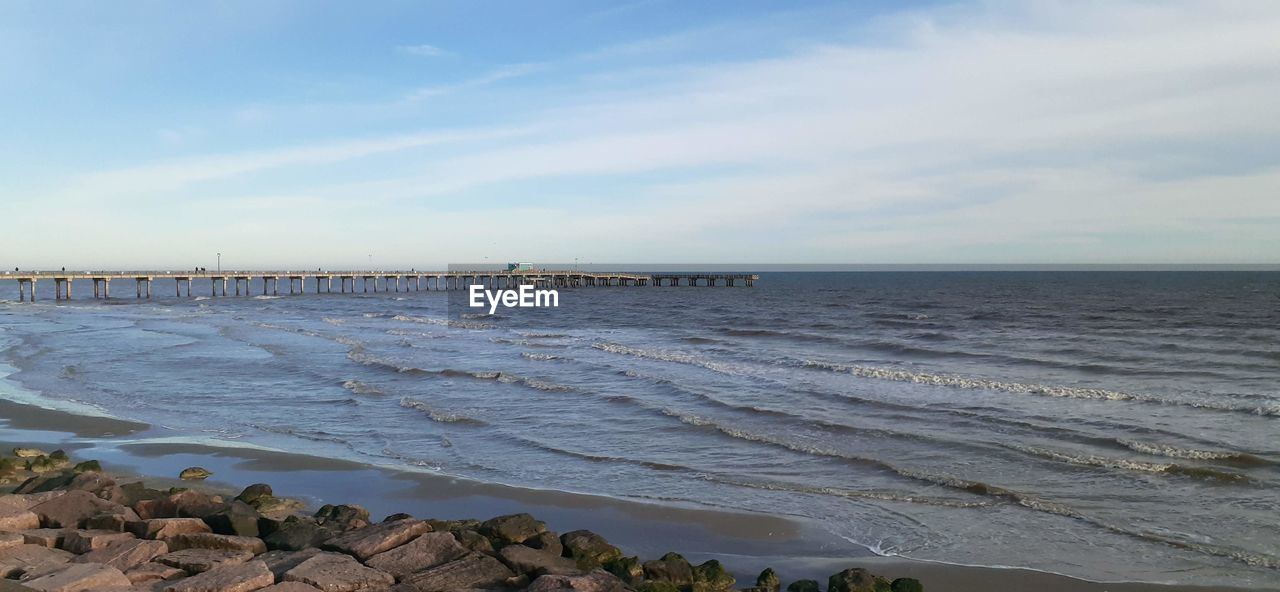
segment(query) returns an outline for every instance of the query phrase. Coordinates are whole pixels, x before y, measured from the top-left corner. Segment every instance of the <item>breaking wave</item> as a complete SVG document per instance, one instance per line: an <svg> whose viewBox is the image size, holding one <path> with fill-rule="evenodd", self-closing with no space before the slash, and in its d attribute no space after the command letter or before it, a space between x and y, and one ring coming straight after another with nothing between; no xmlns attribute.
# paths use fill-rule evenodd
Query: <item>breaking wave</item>
<svg viewBox="0 0 1280 592"><path fill-rule="evenodd" d="M488 425L484 421L460 414L444 412L437 410L422 402L408 397L404 397L400 401L399 405L404 408L413 409L422 413L432 420L439 423L458 424L481 426Z"/></svg>
<svg viewBox="0 0 1280 592"><path fill-rule="evenodd" d="M1245 475L1212 469L1180 465L1175 463L1162 463L1113 458L1093 455L1073 454L1065 452L1041 448L1016 445L1007 445L1008 448L1037 457L1070 464L1140 472L1164 474L1174 474L1198 478L1205 478L1228 482L1243 483L1251 480Z"/></svg>
<svg viewBox="0 0 1280 592"><path fill-rule="evenodd" d="M1117 439L1117 443L1132 450L1146 454L1172 458L1198 460L1217 461L1244 466L1267 466L1274 463L1252 454L1240 452L1223 451L1180 448L1166 445L1129 440Z"/></svg>
<svg viewBox="0 0 1280 592"><path fill-rule="evenodd" d="M381 395L385 393L375 386L356 380L348 380L342 383L342 387L356 394L363 395Z"/></svg>
<svg viewBox="0 0 1280 592"><path fill-rule="evenodd" d="M1167 399L1150 395L1130 393L1096 388L1057 386L1000 381L951 375L925 373L885 368L844 365L818 361L804 360L800 365L806 368L851 374L857 377L964 389L985 390L1063 398L1150 403L1270 416L1280 416L1280 404L1249 405L1204 401L1190 401Z"/></svg>

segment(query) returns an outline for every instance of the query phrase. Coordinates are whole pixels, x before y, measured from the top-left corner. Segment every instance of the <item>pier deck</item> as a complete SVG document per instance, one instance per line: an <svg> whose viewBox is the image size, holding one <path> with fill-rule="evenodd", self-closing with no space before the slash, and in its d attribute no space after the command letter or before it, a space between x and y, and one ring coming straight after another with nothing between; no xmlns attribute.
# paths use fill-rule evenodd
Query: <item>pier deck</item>
<svg viewBox="0 0 1280 592"><path fill-rule="evenodd" d="M541 288L565 288L623 286L739 286L752 287L759 275L739 273L674 273L644 274L620 272L588 272L561 270L511 271L371 271L292 270L270 271L224 270L213 271L0 271L0 279L18 282L19 301L36 300L36 284L42 280L54 282L55 300L71 299L73 281L92 281L94 298L110 298L110 281L135 281L135 298L152 298L152 283L157 279L174 281L174 294L179 297L192 295L192 283L196 280L210 280L213 296L227 296L227 282L234 282L234 295L251 295L255 283L260 283L262 295L279 295L279 279L288 280L290 294L305 294L308 282L313 282L315 293L332 293L333 281L338 280L340 293L357 293L357 279L364 293L372 291L466 290L469 285L478 284L492 289L531 285Z"/></svg>

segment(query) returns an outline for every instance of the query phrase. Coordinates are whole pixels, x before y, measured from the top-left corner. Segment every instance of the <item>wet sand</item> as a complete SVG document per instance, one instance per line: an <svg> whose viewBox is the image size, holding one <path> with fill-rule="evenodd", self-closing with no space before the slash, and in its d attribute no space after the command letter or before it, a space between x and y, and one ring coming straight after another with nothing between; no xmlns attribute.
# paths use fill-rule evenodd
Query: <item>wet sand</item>
<svg viewBox="0 0 1280 592"><path fill-rule="evenodd" d="M650 503L593 495L505 486L440 475L235 445L178 441L146 424L104 417L85 416L0 400L0 443L74 450L77 457L99 459L107 471L125 478L136 476L154 485L178 484L177 473L188 466L203 466L215 474L200 488L230 492L258 482L271 484L278 495L301 499L313 508L326 503L354 503L367 507L375 517L401 512L432 518L486 518L507 513L529 512L559 532L585 528L599 533L630 554L652 559L674 549L695 562L717 558L738 578L739 586L749 586L763 567L773 567L785 583L806 577L824 583L828 575L849 567L863 567L888 578L915 577L931 591L984 592L995 590L1033 590L1039 592L1193 592L1244 589L1129 583L1099 583L1024 569L972 567L877 556L801 520L682 504Z"/></svg>

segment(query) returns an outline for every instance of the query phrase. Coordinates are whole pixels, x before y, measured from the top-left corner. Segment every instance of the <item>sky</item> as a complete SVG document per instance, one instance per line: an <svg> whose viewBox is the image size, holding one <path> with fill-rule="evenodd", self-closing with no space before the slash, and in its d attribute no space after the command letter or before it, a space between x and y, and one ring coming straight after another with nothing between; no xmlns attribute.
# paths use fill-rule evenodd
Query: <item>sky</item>
<svg viewBox="0 0 1280 592"><path fill-rule="evenodd" d="M997 0L972 2L706 0L374 2L30 2L10 0L0 8L0 269L213 267L220 252L223 268L433 267L466 262L701 263L1280 263L1280 1Z"/></svg>

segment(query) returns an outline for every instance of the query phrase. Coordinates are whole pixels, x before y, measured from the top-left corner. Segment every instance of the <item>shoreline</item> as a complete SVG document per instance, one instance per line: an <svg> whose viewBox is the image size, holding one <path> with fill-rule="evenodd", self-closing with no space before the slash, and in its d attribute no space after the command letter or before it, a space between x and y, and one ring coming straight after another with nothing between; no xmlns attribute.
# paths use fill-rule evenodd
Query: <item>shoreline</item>
<svg viewBox="0 0 1280 592"><path fill-rule="evenodd" d="M110 417L83 415L0 398L0 441L7 446L39 446L66 449L78 458L101 460L105 473L126 480L143 480L150 486L191 486L176 477L185 466L207 466L214 473L199 489L231 494L252 483L269 483L281 497L303 500L309 510L327 504L353 503L367 508L375 517L402 512L435 519L486 518L503 514L530 513L559 533L585 528L602 535L629 555L654 558L672 550L696 562L717 558L742 586L747 586L764 567L773 567L785 582L803 579L825 580L827 575L856 566L891 579L907 577L918 579L929 590L976 592L998 589L1033 589L1049 592L1206 592L1211 590L1262 591L1280 588L1236 588L1131 582L1096 582L1048 572L1012 567L967 566L934 561L881 556L796 518L675 503L626 499L554 490L524 488L341 459L331 459L246 445L146 436L155 429L148 424Z"/></svg>

